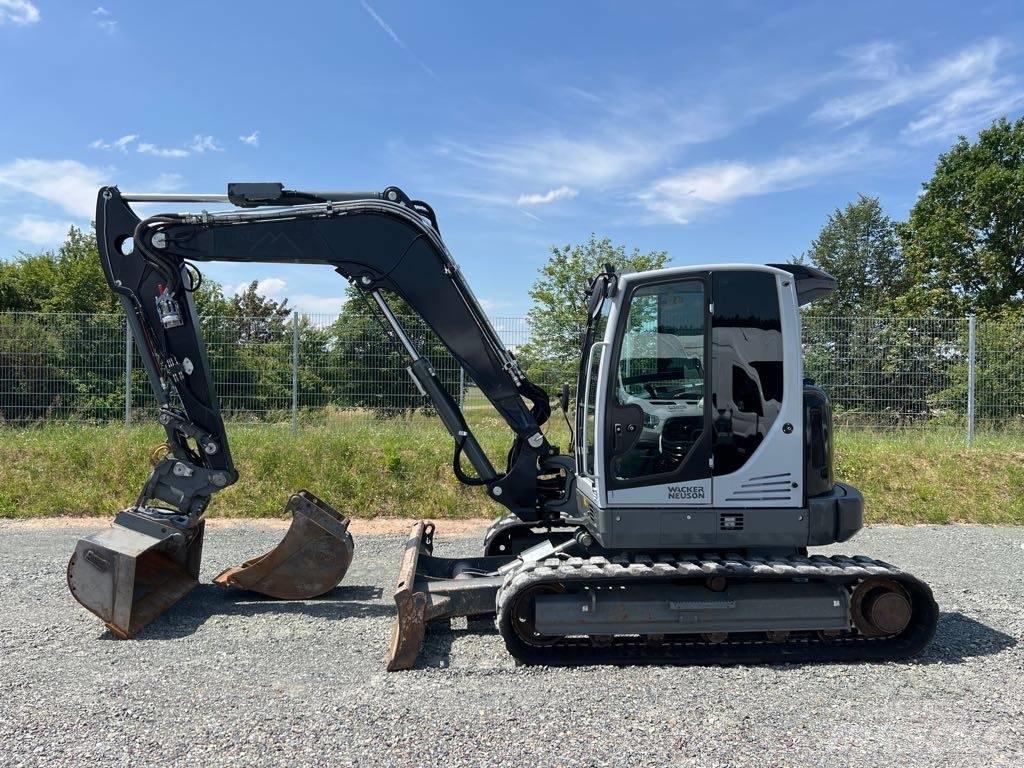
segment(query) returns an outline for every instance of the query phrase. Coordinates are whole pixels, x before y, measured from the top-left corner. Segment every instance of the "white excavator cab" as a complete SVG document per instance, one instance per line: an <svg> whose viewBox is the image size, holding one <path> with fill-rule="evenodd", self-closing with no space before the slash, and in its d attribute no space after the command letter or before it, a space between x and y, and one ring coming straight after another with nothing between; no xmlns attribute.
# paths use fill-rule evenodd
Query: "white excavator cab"
<svg viewBox="0 0 1024 768"><path fill-rule="evenodd" d="M611 547L775 546L806 545L812 521L807 513L808 499L832 492L830 433L826 420L817 419L814 434L805 429L805 397L798 307L828 289L829 277L803 266L713 265L601 276L595 281L583 349L577 412L577 493L602 545ZM861 525L850 503L843 526L846 539Z"/></svg>

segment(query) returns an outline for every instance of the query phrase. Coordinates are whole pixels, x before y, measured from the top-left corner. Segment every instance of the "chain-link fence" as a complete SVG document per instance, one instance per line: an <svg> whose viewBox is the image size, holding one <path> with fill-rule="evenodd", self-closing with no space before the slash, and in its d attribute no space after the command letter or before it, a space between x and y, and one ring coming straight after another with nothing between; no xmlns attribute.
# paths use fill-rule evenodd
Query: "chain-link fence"
<svg viewBox="0 0 1024 768"><path fill-rule="evenodd" d="M1024 430L1024 324L956 318L861 318L808 316L802 318L806 376L822 384L831 396L838 424L846 428L895 429ZM407 375L404 353L370 315L348 314L262 318L206 317L202 323L213 378L227 419L290 422L392 418L413 421L426 415L424 401ZM141 421L152 417L154 404L141 362L120 315L0 313L0 424L15 425L54 420ZM487 401L419 318L401 317L402 324L434 366L445 385L469 413L488 411ZM505 343L515 351L530 342L530 326L524 317L498 317L491 320ZM540 373L537 383L554 393L562 382Z"/></svg>

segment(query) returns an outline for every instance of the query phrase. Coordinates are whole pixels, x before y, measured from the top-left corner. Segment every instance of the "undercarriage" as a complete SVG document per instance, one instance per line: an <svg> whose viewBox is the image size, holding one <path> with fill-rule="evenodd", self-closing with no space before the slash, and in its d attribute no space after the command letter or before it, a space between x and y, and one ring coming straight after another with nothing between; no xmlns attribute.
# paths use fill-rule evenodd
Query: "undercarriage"
<svg viewBox="0 0 1024 768"><path fill-rule="evenodd" d="M465 559L440 558L433 554L434 524L422 520L414 526L404 553L395 594L397 613L387 660L389 671L413 667L429 624L461 616L492 616L510 654L522 663L551 665L660 663L677 664L774 663L788 661L878 661L912 657L928 644L935 630L939 611L927 584L882 561L863 556L712 553L578 553L590 539L585 529L553 528L565 535L514 554Z"/></svg>

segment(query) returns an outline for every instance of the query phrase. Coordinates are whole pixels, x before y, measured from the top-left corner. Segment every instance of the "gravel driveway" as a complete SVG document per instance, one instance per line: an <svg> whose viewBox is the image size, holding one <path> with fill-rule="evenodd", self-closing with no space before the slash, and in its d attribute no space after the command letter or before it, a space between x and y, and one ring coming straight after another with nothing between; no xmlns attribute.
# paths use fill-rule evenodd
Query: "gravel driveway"
<svg viewBox="0 0 1024 768"><path fill-rule="evenodd" d="M847 545L827 549L868 554L898 564L932 584L942 611L937 636L927 653L912 663L714 668L611 668L556 669L515 667L490 623L433 628L416 671L388 674L381 669L393 612L390 596L404 535L357 536L356 559L343 585L322 600L282 604L203 585L134 641L117 641L69 596L63 577L76 536L97 528L0 524L0 765L319 766L323 765L724 766L1020 766L1024 758L1024 529L965 526L868 529ZM208 531L204 579L275 543L281 532L257 523ZM441 522L438 554L471 554L480 547L479 534L445 538Z"/></svg>

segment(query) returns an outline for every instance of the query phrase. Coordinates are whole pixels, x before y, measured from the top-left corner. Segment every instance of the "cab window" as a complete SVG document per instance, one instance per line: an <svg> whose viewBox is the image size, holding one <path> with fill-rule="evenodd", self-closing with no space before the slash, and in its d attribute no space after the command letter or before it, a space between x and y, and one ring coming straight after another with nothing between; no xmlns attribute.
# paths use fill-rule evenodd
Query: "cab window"
<svg viewBox="0 0 1024 768"><path fill-rule="evenodd" d="M699 280L683 280L642 286L632 294L626 319L614 385L614 396L619 406L637 405L643 412L641 434L630 448L612 459L612 473L617 480L630 480L673 472L682 464L703 431L704 419L705 341L705 299L703 282Z"/></svg>
<svg viewBox="0 0 1024 768"><path fill-rule="evenodd" d="M728 474L741 468L762 443L782 408L784 371L781 320L776 279L773 274L759 271L730 270L714 273L712 277L712 299L714 306L712 321L713 364L711 401L714 432L714 474L718 476Z"/></svg>

